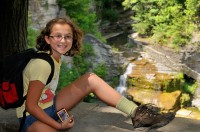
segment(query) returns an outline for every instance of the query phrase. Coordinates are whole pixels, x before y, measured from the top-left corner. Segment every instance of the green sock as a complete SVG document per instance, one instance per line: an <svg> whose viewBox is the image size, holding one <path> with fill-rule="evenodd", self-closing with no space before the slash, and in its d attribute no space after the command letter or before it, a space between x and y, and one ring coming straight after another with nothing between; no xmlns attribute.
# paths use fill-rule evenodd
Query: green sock
<svg viewBox="0 0 200 132"><path fill-rule="evenodd" d="M133 102L129 100L123 96L122 96L117 105L116 106L117 109L125 113L129 116L132 116L135 112L135 110L138 106Z"/></svg>

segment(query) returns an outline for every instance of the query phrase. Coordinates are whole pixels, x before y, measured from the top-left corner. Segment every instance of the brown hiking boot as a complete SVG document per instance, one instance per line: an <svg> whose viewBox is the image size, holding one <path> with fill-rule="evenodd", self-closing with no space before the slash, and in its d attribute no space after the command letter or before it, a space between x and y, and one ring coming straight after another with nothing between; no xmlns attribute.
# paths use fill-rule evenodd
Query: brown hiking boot
<svg viewBox="0 0 200 132"><path fill-rule="evenodd" d="M132 121L134 128L145 127L155 128L164 126L174 119L175 118L175 114L171 112L169 113L159 113L159 108L155 107L150 104L145 104L147 105L142 105L137 108L135 114L132 118Z"/></svg>

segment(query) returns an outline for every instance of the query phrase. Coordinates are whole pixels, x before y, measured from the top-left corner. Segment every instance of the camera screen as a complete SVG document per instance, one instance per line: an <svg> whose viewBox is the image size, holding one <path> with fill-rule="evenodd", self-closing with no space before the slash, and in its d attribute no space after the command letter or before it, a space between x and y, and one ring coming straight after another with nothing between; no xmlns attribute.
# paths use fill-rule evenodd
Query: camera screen
<svg viewBox="0 0 200 132"><path fill-rule="evenodd" d="M69 115L68 114L66 110L64 109L61 110L57 112L59 117L60 117L61 121L63 121L67 119Z"/></svg>

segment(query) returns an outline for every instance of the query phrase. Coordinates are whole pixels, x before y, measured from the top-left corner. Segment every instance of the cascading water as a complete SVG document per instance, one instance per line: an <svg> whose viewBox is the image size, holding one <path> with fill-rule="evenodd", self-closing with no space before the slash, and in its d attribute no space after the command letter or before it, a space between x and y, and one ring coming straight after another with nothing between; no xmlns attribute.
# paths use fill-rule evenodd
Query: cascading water
<svg viewBox="0 0 200 132"><path fill-rule="evenodd" d="M131 74L132 70L132 69L134 65L133 63L129 63L126 69L126 70L123 75L120 76L119 86L116 88L116 91L123 95L127 94L126 93L127 87L127 75L130 74Z"/></svg>

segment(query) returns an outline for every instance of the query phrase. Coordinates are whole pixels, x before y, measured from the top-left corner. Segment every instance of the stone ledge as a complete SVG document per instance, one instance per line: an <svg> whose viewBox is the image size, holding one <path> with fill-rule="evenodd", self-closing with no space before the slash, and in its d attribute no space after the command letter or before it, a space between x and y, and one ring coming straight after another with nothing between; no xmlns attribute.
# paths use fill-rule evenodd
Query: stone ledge
<svg viewBox="0 0 200 132"><path fill-rule="evenodd" d="M130 118L129 118L123 113L116 109L105 104L101 102L93 103L86 103L82 102L76 106L73 110L69 112L69 114L73 114L76 122L74 127L66 132L147 132L144 130L148 130L148 128L142 128L138 130L133 128L132 123ZM174 120L167 125L163 127L155 129L150 130L150 132L182 132L199 132L200 126L200 120L191 119L179 117L176 117ZM18 128L18 122L14 110L2 111L2 109L0 109L0 132L17 132ZM142 129L143 129L143 131L139 130Z"/></svg>
<svg viewBox="0 0 200 132"><path fill-rule="evenodd" d="M5 110L0 107L0 132L18 132L19 126L18 118L17 118L15 109L11 109ZM69 111L69 114L75 115L75 117L76 119L80 119L87 115L89 111L92 111L97 109L101 107L101 104L97 103L86 103L82 102L80 103L73 109L71 110L73 111ZM75 128L79 126L75 126L71 131L73 132L74 129L78 129L77 128Z"/></svg>
<svg viewBox="0 0 200 132"><path fill-rule="evenodd" d="M4 110L0 108L0 116L1 114L0 119L0 132L17 132L19 127L18 117L17 119L15 111L14 109Z"/></svg>
<svg viewBox="0 0 200 132"><path fill-rule="evenodd" d="M99 101L100 102L90 103L80 102L77 106L70 111L69 112L70 115L74 115L75 120L75 124L73 128L69 130L65 130L67 131L65 132L79 132L79 131L84 132L108 132L112 131L123 132L131 132L133 129L130 118L127 118L124 113L123 113L118 110ZM0 132L17 132L19 127L18 119L17 118L14 109L8 110L2 110L0 107ZM66 131L61 131L64 132Z"/></svg>

